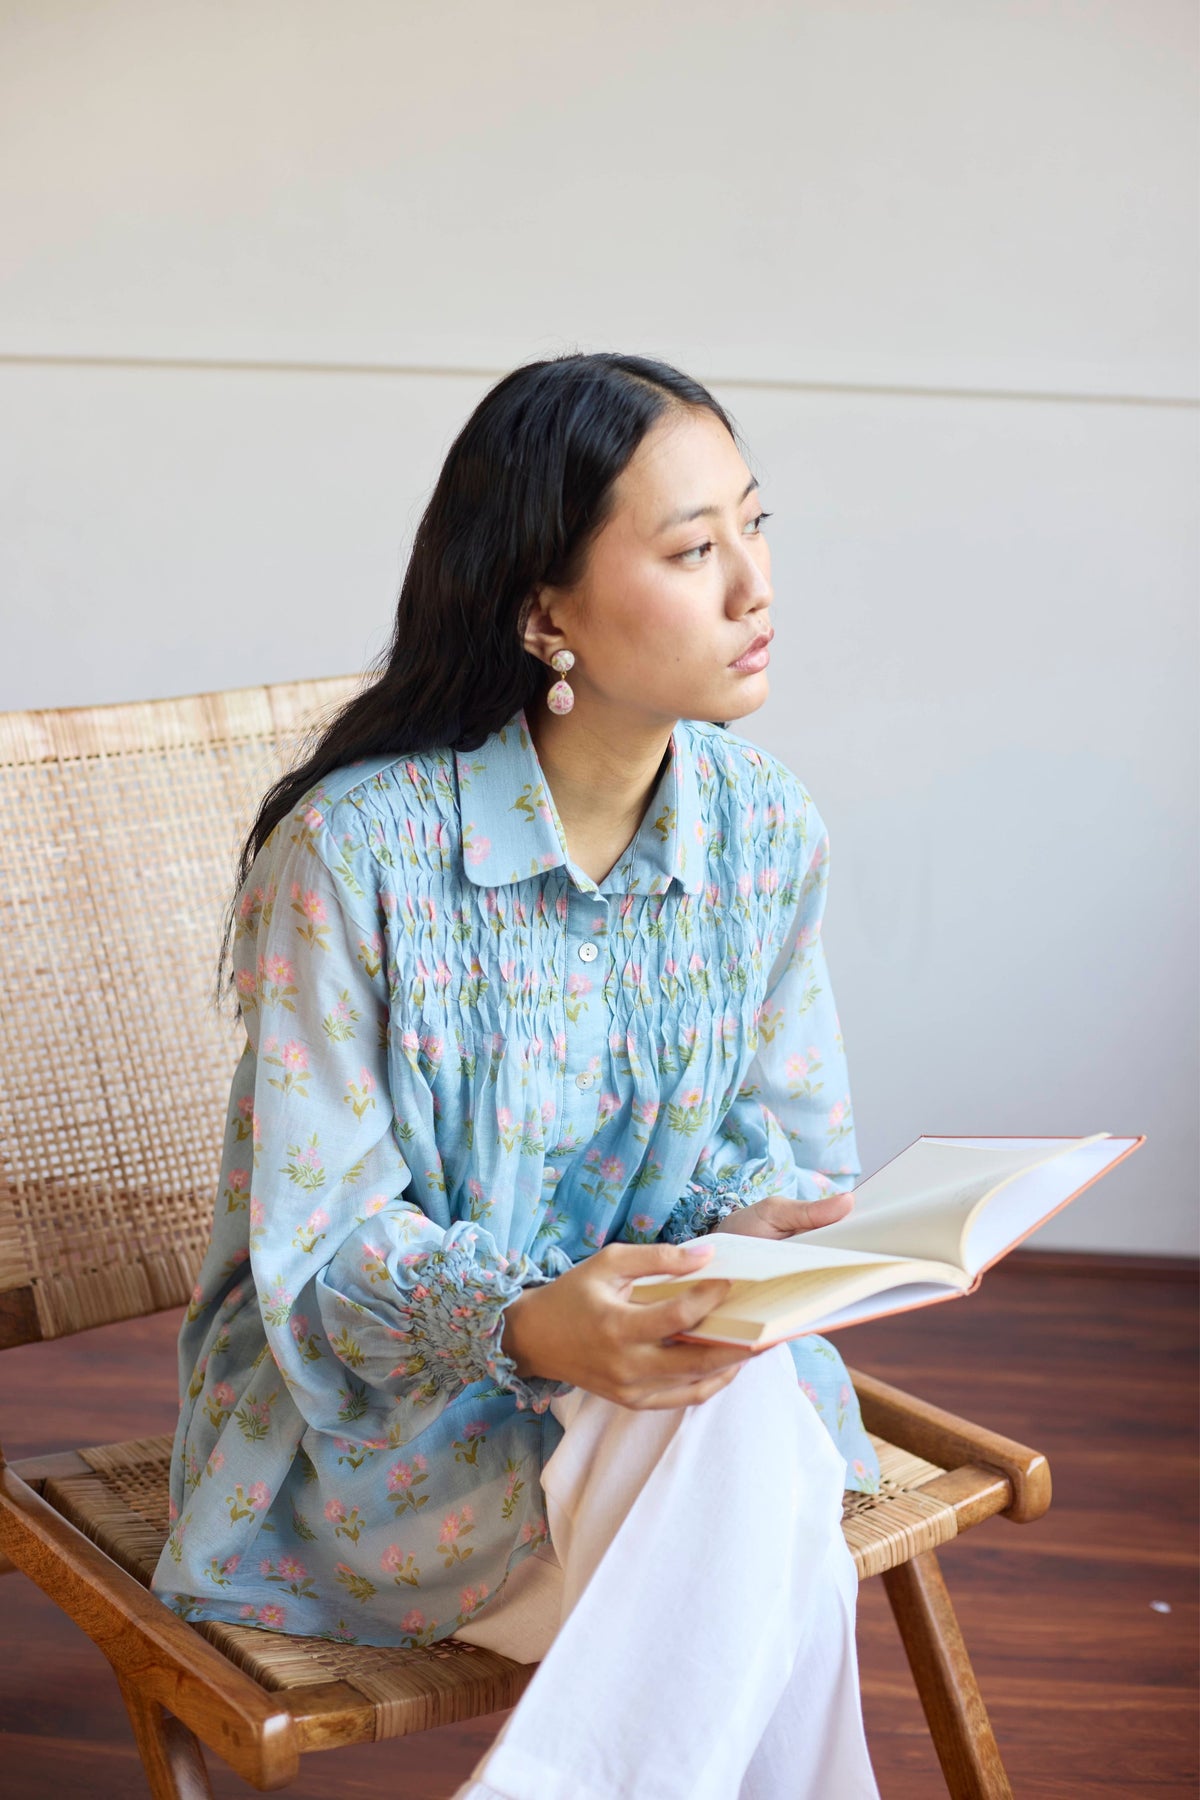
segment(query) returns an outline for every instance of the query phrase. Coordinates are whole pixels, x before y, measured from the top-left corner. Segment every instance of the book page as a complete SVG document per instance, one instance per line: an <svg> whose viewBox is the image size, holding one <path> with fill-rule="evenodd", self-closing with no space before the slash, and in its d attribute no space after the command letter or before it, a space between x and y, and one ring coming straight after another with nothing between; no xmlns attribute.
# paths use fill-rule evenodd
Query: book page
<svg viewBox="0 0 1200 1800"><path fill-rule="evenodd" d="M740 1341L772 1340L807 1327L819 1329L817 1322L832 1307L839 1310L856 1301L889 1293L896 1285L922 1279L939 1289L962 1287L964 1279L949 1265L883 1259L857 1268L819 1269L766 1281L735 1282L726 1298L689 1332L690 1337L730 1337Z"/></svg>
<svg viewBox="0 0 1200 1800"><path fill-rule="evenodd" d="M1031 1157L1053 1154L1060 1150L1065 1150L1086 1140L1075 1137L1036 1137L1032 1138L1010 1137L954 1137L932 1134L922 1134L921 1142L969 1148L990 1149L1000 1147L1016 1152L1028 1152Z"/></svg>
<svg viewBox="0 0 1200 1800"><path fill-rule="evenodd" d="M804 1275L817 1268L854 1272L858 1267L897 1261L893 1255L833 1246L811 1246L809 1241L817 1233L805 1233L776 1241L728 1232L713 1232L705 1241L714 1247L710 1257L698 1265L696 1273L673 1276L651 1275L634 1278L631 1289L632 1298L642 1298L641 1290L651 1285L663 1290L652 1298L664 1298L682 1283L715 1278L743 1281L765 1282L794 1273Z"/></svg>
<svg viewBox="0 0 1200 1800"><path fill-rule="evenodd" d="M883 1293L862 1295L849 1304L837 1304L795 1329L778 1321L760 1328L761 1334L754 1341L731 1331L719 1331L710 1327L711 1313L702 1324L707 1327L706 1340L743 1344L751 1340L756 1350L811 1333L824 1334L865 1319L874 1319L946 1299L949 1295L967 1291L944 1282L905 1282L898 1286L889 1286Z"/></svg>
<svg viewBox="0 0 1200 1800"><path fill-rule="evenodd" d="M855 1209L846 1219L785 1241L802 1242L812 1248L837 1248L932 1259L966 1269L966 1235L973 1213L994 1189L1023 1172L1071 1152L1081 1139L1042 1141L1037 1151L981 1140L921 1139L855 1190Z"/></svg>
<svg viewBox="0 0 1200 1800"><path fill-rule="evenodd" d="M1134 1140L1103 1135L1094 1140L1075 1141L1069 1155L1043 1163L1018 1177L982 1207L967 1224L965 1267L972 1276L999 1258L1008 1248L1028 1234L1069 1195L1094 1180L1128 1152Z"/></svg>
<svg viewBox="0 0 1200 1800"><path fill-rule="evenodd" d="M885 1309L887 1314L912 1309L946 1297L946 1284L913 1282L889 1289L883 1297L887 1309L881 1307L880 1299L874 1296L867 1296L847 1305L839 1305L833 1310L822 1315L810 1329L823 1334L857 1322L864 1318L878 1318Z"/></svg>

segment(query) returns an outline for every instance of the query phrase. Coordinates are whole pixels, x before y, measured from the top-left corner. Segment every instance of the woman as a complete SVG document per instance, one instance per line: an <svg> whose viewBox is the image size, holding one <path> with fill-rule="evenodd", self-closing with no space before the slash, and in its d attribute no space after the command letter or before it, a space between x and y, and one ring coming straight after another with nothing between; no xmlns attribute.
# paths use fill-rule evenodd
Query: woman
<svg viewBox="0 0 1200 1800"><path fill-rule="evenodd" d="M232 922L234 978L248 1042L233 1083L212 1242L180 1337L183 1401L172 1474L172 1530L154 1586L183 1615L387 1646L465 1637L542 1666L469 1791L475 1797L874 1795L853 1660L854 1570L840 1530L842 1488L876 1489L879 1469L839 1354L813 1335L765 1353L679 1339L729 1288L704 1281L649 1309L628 1298L634 1277L702 1267L712 1230L780 1237L843 1217L858 1168L844 1055L820 940L828 840L812 799L786 767L721 726L764 701L772 592L763 511L729 419L707 390L665 364L619 355L571 355L517 369L486 395L452 446L415 539L384 672L332 721L308 761L268 793L245 848Z"/></svg>

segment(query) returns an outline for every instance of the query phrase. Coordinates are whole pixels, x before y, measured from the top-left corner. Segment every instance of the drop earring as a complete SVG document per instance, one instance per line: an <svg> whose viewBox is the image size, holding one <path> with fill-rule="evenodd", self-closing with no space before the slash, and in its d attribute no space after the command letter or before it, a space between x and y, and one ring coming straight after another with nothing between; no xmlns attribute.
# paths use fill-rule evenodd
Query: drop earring
<svg viewBox="0 0 1200 1800"><path fill-rule="evenodd" d="M556 714L561 715L568 713L574 706L574 692L565 679L560 678L548 691L546 698L549 709ZM551 666L562 677L574 666L575 660L573 653L568 650L558 650L551 658Z"/></svg>

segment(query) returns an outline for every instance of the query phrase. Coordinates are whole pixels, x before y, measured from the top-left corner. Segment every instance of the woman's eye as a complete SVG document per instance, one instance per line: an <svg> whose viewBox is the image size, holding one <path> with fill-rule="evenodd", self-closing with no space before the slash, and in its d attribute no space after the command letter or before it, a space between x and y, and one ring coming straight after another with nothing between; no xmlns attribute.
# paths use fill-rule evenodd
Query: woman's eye
<svg viewBox="0 0 1200 1800"><path fill-rule="evenodd" d="M710 540L676 555L675 560L687 562L691 559L696 559L690 566L697 566L706 559L707 553L716 547L714 541ZM751 535L760 535L763 521L772 516L770 512L763 511L747 522L742 531L748 531L751 526L755 528Z"/></svg>

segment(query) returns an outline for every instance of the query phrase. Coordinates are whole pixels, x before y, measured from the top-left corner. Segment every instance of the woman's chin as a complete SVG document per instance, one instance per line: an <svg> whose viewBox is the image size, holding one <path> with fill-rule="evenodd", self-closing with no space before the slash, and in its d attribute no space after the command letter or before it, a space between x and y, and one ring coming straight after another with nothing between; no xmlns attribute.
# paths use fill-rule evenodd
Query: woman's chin
<svg viewBox="0 0 1200 1800"><path fill-rule="evenodd" d="M731 719L741 717L758 710L768 697L770 689L769 672L765 669L751 674L737 673L729 684L732 691L725 700L723 717Z"/></svg>

